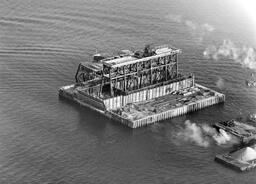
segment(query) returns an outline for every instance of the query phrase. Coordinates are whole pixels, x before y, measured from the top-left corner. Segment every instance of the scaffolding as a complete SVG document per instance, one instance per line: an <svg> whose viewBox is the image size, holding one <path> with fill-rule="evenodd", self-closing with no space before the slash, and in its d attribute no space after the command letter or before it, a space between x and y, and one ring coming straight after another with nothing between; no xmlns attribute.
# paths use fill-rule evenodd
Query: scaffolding
<svg viewBox="0 0 256 184"><path fill-rule="evenodd" d="M178 72L178 55L181 51L175 48L167 46L160 46L152 48L148 44L143 51L137 51L134 53L126 50L121 54L117 56L105 58L96 63L81 63L78 68L75 78L77 83L84 84L88 84L88 82L97 80L97 83L101 83L100 88L100 93L106 95L106 94L112 97L122 94L127 94L140 89L147 88L167 83L179 78L180 76Z"/></svg>
<svg viewBox="0 0 256 184"><path fill-rule="evenodd" d="M136 53L132 56L127 56L109 60L107 59L102 61L103 65L103 73L104 83L108 83L109 87L110 95L113 96L117 92L123 92L123 93L132 91L169 81L173 80L178 78L178 55L180 52L180 50L166 47L155 49L153 53L143 57L138 57ZM144 51L144 55L150 53L146 48Z"/></svg>

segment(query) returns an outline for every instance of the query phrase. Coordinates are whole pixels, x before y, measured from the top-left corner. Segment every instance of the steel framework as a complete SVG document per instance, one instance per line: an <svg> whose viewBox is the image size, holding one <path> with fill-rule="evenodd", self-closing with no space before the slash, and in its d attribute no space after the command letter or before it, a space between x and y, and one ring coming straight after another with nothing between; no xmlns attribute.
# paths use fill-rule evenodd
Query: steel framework
<svg viewBox="0 0 256 184"><path fill-rule="evenodd" d="M146 57L129 62L125 62L121 64L111 65L110 66L107 62L103 62L103 86L105 83L109 84L110 95L113 96L115 92L119 91L124 92L131 91L160 83L166 81L172 80L178 77L178 52L168 52L168 53Z"/></svg>

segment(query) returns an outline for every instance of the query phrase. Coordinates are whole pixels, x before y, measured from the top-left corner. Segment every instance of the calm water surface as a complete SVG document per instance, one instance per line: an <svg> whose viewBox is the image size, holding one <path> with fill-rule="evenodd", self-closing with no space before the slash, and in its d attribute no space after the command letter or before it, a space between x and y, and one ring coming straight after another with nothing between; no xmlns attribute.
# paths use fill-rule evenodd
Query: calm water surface
<svg viewBox="0 0 256 184"><path fill-rule="evenodd" d="M255 33L250 19L229 0L225 2L221 1L199 0L191 1L179 0L143 0L139 1L131 0L73 0L38 1L32 0L2 0L0 8L0 183L110 183L143 183L147 184L178 183L255 183L256 179L255 171L241 174L214 162L214 155L229 150L230 146L218 146L213 143L207 148L199 146L193 143L177 140L173 135L184 127L184 121L188 119L198 124L213 122L245 115L249 111L253 111L256 107L256 90L246 88L244 81L251 71L230 60L213 60L203 58L203 51L210 44L221 43L223 39L229 39L235 42L255 47ZM96 51L113 53L121 49L132 49L141 48L147 43L154 43L158 44L169 43L183 50L183 54L180 58L180 71L195 73L197 82L217 90L226 94L226 103L222 105L216 105L188 115L164 121L158 124L134 130L122 126L90 110L58 99L58 87L73 83L76 69L79 63L86 61L90 62L92 56ZM225 82L225 88L219 90L215 84L220 76ZM202 24L208 24L208 30L202 30Z"/></svg>

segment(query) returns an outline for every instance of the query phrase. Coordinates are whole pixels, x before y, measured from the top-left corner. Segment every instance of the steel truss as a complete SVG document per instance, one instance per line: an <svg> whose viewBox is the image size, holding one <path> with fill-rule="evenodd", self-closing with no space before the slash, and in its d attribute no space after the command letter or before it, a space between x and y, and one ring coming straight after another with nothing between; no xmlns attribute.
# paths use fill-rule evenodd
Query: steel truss
<svg viewBox="0 0 256 184"><path fill-rule="evenodd" d="M162 57L145 59L143 61L139 61L135 63L125 65L118 67L113 67L103 64L103 72L102 76L109 85L110 91L110 95L113 96L115 91L120 91L124 92L131 91L156 84L161 82L175 79L178 75L178 53L169 53L171 54Z"/></svg>

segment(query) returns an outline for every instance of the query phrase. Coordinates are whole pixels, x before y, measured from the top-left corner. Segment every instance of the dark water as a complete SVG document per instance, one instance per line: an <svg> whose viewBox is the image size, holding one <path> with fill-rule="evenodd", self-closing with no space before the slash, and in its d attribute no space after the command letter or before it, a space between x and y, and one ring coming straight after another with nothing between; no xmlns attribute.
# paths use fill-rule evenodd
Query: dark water
<svg viewBox="0 0 256 184"><path fill-rule="evenodd" d="M255 35L251 20L243 11L238 9L231 0L224 2L219 0L215 1L197 0L193 1L143 0L139 1L131 0L87 0L57 0L53 1L17 0L2 0L0 10L0 183L135 183L255 183L256 179L255 171L241 174L220 165L214 162L214 155L229 150L229 146L218 146L213 143L208 147L201 147L193 143L175 139L173 135L184 127L184 121L188 119L198 124L213 122L245 115L256 108L256 90L246 88L244 81L252 70L245 68L231 60L223 59L216 61L203 58L203 51L210 44L221 43L223 39L229 39L235 42L255 47ZM113 53L121 49L134 49L143 47L147 43L154 43L159 44L170 43L184 51L180 59L180 69L185 72L195 72L197 82L227 94L225 105L216 105L194 113L162 122L151 126L134 130L124 127L88 109L79 107L58 99L58 87L74 83L74 75L79 62L88 61L96 51ZM215 84L220 76L225 82L225 87L219 90ZM201 25L207 23L215 29L202 30Z"/></svg>

